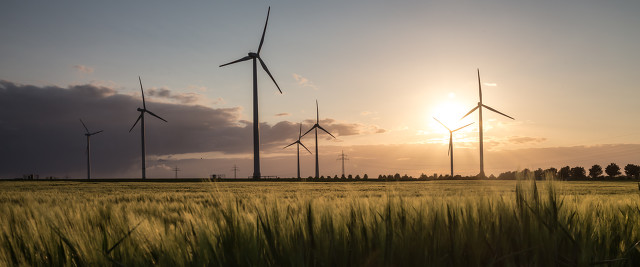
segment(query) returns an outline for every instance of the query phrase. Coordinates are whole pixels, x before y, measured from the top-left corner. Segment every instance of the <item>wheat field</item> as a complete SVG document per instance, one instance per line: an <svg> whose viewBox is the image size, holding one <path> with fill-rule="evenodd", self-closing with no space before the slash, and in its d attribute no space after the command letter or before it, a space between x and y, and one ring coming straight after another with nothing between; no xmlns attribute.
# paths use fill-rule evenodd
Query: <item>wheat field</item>
<svg viewBox="0 0 640 267"><path fill-rule="evenodd" d="M640 199L637 183L626 182L441 181L421 182L355 182L335 183L279 182L125 183L4 181L0 186L0 266L149 266L420 266L640 266Z"/></svg>

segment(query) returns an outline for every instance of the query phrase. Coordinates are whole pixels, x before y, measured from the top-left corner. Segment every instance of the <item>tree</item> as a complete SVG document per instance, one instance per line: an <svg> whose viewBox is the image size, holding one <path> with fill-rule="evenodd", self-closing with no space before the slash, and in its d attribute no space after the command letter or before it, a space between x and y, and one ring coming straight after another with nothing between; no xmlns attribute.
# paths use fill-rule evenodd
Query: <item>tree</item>
<svg viewBox="0 0 640 267"><path fill-rule="evenodd" d="M361 178L358 173L355 177L356 180L360 180Z"/></svg>
<svg viewBox="0 0 640 267"><path fill-rule="evenodd" d="M632 164L627 164L624 169L626 176L628 176L630 178L638 178L638 177L640 174L640 166Z"/></svg>
<svg viewBox="0 0 640 267"><path fill-rule="evenodd" d="M395 173L397 174L393 175L393 179L397 181L398 181L402 178L401 177L399 173Z"/></svg>
<svg viewBox="0 0 640 267"><path fill-rule="evenodd" d="M576 179L581 179L586 178L586 172L584 168L582 167L573 167L575 168L571 168L570 173L571 171L571 178Z"/></svg>
<svg viewBox="0 0 640 267"><path fill-rule="evenodd" d="M558 173L559 178L564 180L569 178L571 173L571 168L569 166L565 166L560 169Z"/></svg>
<svg viewBox="0 0 640 267"><path fill-rule="evenodd" d="M364 174L362 179L364 180L368 180L368 178L369 178L367 174Z"/></svg>
<svg viewBox="0 0 640 267"><path fill-rule="evenodd" d="M610 177L614 177L621 174L620 169L620 168L617 164L613 163L610 163L605 169L605 173Z"/></svg>
<svg viewBox="0 0 640 267"><path fill-rule="evenodd" d="M595 179L601 176L603 173L602 167L600 165L596 164L597 165L593 165L589 170L589 176Z"/></svg>

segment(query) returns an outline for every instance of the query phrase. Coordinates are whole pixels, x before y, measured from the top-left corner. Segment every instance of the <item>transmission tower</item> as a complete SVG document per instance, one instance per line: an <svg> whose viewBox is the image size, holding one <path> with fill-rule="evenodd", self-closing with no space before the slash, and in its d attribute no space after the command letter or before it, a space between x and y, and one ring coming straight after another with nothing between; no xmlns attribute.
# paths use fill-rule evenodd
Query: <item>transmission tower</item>
<svg viewBox="0 0 640 267"><path fill-rule="evenodd" d="M180 169L176 166L173 170L175 173L175 179L178 179L178 171L180 171Z"/></svg>
<svg viewBox="0 0 640 267"><path fill-rule="evenodd" d="M345 169L344 162L345 160L349 160L349 159L346 154L345 156L343 149L342 152L340 156L339 156L337 160L341 160L342 162L342 176L345 176Z"/></svg>
<svg viewBox="0 0 640 267"><path fill-rule="evenodd" d="M237 172L239 169L234 163L234 167L231 169L234 173L234 179L237 178Z"/></svg>

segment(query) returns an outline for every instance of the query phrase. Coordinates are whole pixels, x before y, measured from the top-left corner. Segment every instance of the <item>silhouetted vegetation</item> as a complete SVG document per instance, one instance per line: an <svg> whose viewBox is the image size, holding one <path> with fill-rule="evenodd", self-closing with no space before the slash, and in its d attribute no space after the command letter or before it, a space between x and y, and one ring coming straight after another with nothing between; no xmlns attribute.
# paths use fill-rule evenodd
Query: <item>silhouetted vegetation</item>
<svg viewBox="0 0 640 267"><path fill-rule="evenodd" d="M599 178L603 173L602 167L601 166L596 164L597 165L593 165L589 170L589 176L595 179Z"/></svg>

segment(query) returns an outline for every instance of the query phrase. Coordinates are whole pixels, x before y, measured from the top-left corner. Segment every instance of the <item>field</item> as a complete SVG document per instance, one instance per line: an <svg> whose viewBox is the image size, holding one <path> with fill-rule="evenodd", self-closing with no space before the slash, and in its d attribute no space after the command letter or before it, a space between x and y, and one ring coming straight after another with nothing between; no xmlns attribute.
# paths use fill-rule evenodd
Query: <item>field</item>
<svg viewBox="0 0 640 267"><path fill-rule="evenodd" d="M164 266L257 266L268 265L291 266L544 266L585 266L589 265L640 266L640 196L636 182L587 182L473 181L314 183L301 182L141 183L48 182L0 181L0 266L22 265L37 266L121 266L159 265Z"/></svg>

